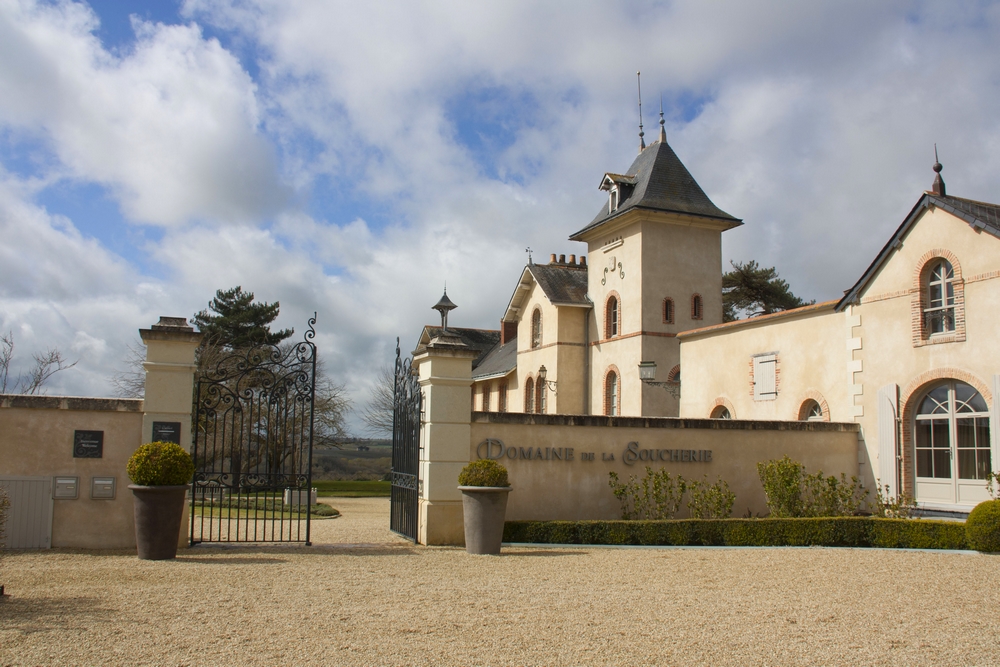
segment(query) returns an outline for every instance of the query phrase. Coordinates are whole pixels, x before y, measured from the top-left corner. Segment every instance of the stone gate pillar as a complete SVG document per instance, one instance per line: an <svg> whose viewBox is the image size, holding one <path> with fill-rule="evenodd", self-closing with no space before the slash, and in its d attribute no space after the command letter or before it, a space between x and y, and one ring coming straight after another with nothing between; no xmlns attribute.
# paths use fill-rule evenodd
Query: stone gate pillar
<svg viewBox="0 0 1000 667"><path fill-rule="evenodd" d="M413 363L417 367L423 396L421 437L418 542L427 545L464 545L464 530L461 494L457 489L459 472L470 461L472 363L479 353L471 349L457 337L446 332L435 338L422 350L415 354Z"/></svg>
<svg viewBox="0 0 1000 667"><path fill-rule="evenodd" d="M144 410L142 433L143 443L156 440L175 441L190 452L192 448L192 416L194 376L197 368L195 354L204 334L194 331L184 318L161 317L159 321L148 329L139 329L139 335L146 346ZM179 545L186 546L188 542L189 528L189 512L185 512L179 537Z"/></svg>

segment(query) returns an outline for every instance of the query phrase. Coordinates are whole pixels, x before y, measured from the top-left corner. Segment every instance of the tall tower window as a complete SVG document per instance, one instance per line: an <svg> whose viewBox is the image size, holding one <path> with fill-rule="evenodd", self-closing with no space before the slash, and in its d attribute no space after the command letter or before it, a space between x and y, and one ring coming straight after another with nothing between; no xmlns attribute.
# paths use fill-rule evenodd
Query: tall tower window
<svg viewBox="0 0 1000 667"><path fill-rule="evenodd" d="M524 394L524 413L533 413L535 410L535 386L533 378L528 377L525 383Z"/></svg>
<svg viewBox="0 0 1000 667"><path fill-rule="evenodd" d="M955 301L954 272L951 264L945 260L941 260L933 266L928 274L927 287L927 306L924 311L926 329L930 335L955 332Z"/></svg>
<svg viewBox="0 0 1000 667"><path fill-rule="evenodd" d="M663 323L668 324L674 324L674 304L672 299L668 297L663 300Z"/></svg>
<svg viewBox="0 0 1000 667"><path fill-rule="evenodd" d="M696 294L691 297L691 320L701 320L703 317L703 301L701 295Z"/></svg>
<svg viewBox="0 0 1000 667"><path fill-rule="evenodd" d="M604 398L605 408L605 414L609 416L618 416L620 413L620 380L618 375L614 370L610 370L607 374L605 380L605 394Z"/></svg>
<svg viewBox="0 0 1000 667"><path fill-rule="evenodd" d="M531 336L531 347L532 349L540 347L542 339L542 321L540 309L536 308L532 315Z"/></svg>
<svg viewBox="0 0 1000 667"><path fill-rule="evenodd" d="M610 295L607 301L605 311L606 315L605 330L605 338L612 338L620 335L620 303L617 295Z"/></svg>

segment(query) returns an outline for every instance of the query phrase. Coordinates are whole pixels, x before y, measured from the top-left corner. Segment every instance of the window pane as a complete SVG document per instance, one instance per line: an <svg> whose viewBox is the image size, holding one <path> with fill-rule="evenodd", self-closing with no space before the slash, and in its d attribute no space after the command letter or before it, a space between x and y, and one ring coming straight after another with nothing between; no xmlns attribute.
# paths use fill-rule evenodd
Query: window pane
<svg viewBox="0 0 1000 667"><path fill-rule="evenodd" d="M977 479L976 472L976 450L972 449L963 449L958 452L959 474L959 479Z"/></svg>
<svg viewBox="0 0 1000 667"><path fill-rule="evenodd" d="M949 428L948 420L939 420L937 419L932 421L932 447L936 449L947 449L950 447Z"/></svg>
<svg viewBox="0 0 1000 667"><path fill-rule="evenodd" d="M922 403L918 414L922 415L937 414L948 414L948 389L947 385L943 385L929 392Z"/></svg>
<svg viewBox="0 0 1000 667"><path fill-rule="evenodd" d="M931 421L920 420L916 424L916 448L931 448Z"/></svg>
<svg viewBox="0 0 1000 667"><path fill-rule="evenodd" d="M988 408L984 399L974 388L969 385L962 383L955 383L956 412L960 413L975 412L988 412Z"/></svg>
<svg viewBox="0 0 1000 667"><path fill-rule="evenodd" d="M933 284L929 286L930 307L934 308L943 306L942 292L942 288L940 284Z"/></svg>
<svg viewBox="0 0 1000 667"><path fill-rule="evenodd" d="M933 467L932 463L931 450L925 449L919 449L916 451L917 467L917 476L926 478L933 477Z"/></svg>
<svg viewBox="0 0 1000 667"><path fill-rule="evenodd" d="M951 478L950 449L933 449L934 468L934 478L939 478L946 479Z"/></svg>
<svg viewBox="0 0 1000 667"><path fill-rule="evenodd" d="M956 420L956 433L957 441L956 446L959 448L973 448L977 447L976 440L975 418L960 418Z"/></svg>
<svg viewBox="0 0 1000 667"><path fill-rule="evenodd" d="M992 469L991 464L991 453L989 449L977 449L977 463L976 479L985 480Z"/></svg>

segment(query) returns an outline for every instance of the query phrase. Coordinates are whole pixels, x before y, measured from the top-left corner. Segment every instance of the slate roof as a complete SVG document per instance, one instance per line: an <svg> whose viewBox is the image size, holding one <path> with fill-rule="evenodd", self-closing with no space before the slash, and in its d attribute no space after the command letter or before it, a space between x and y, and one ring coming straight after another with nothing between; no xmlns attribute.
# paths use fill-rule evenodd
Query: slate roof
<svg viewBox="0 0 1000 667"><path fill-rule="evenodd" d="M472 368L476 369L492 348L498 344L500 339L500 331L466 328L448 327L448 334L456 335L470 348L481 353L473 362ZM427 344L435 337L441 335L443 329L438 326L425 325L417 347L413 354L418 354L422 352Z"/></svg>
<svg viewBox="0 0 1000 667"><path fill-rule="evenodd" d="M515 339L503 345L498 344L489 351L476 368L473 374L473 379L477 380L492 377L503 377L515 369L517 365L517 343Z"/></svg>
<svg viewBox="0 0 1000 667"><path fill-rule="evenodd" d="M628 211L639 208L672 212L705 217L732 222L734 226L742 224L741 220L719 209L707 196L667 143L657 141L641 151L627 172L627 176L636 178L634 188L623 188L622 198L616 211L609 212L606 203L589 225L570 236L570 240L578 240L581 235Z"/></svg>
<svg viewBox="0 0 1000 667"><path fill-rule="evenodd" d="M555 305L581 305L590 306L591 302L587 296L588 286L588 273L586 267L546 264L529 264L527 268L550 302Z"/></svg>
<svg viewBox="0 0 1000 667"><path fill-rule="evenodd" d="M974 229L981 230L1000 239L1000 205L981 202L951 196L939 195L927 191L919 200L862 276L837 304L836 310L841 311L856 301L860 293L874 276L905 236L924 210L932 206L940 208L967 222Z"/></svg>

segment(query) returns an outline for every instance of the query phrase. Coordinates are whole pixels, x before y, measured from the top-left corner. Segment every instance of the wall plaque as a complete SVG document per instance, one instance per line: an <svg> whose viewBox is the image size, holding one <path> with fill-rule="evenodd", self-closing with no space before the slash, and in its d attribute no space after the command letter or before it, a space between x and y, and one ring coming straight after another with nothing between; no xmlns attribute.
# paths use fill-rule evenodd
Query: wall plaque
<svg viewBox="0 0 1000 667"><path fill-rule="evenodd" d="M73 458L102 458L103 454L103 431L76 430L74 433Z"/></svg>
<svg viewBox="0 0 1000 667"><path fill-rule="evenodd" d="M180 444L181 422L164 422L154 421L152 425L152 440Z"/></svg>

